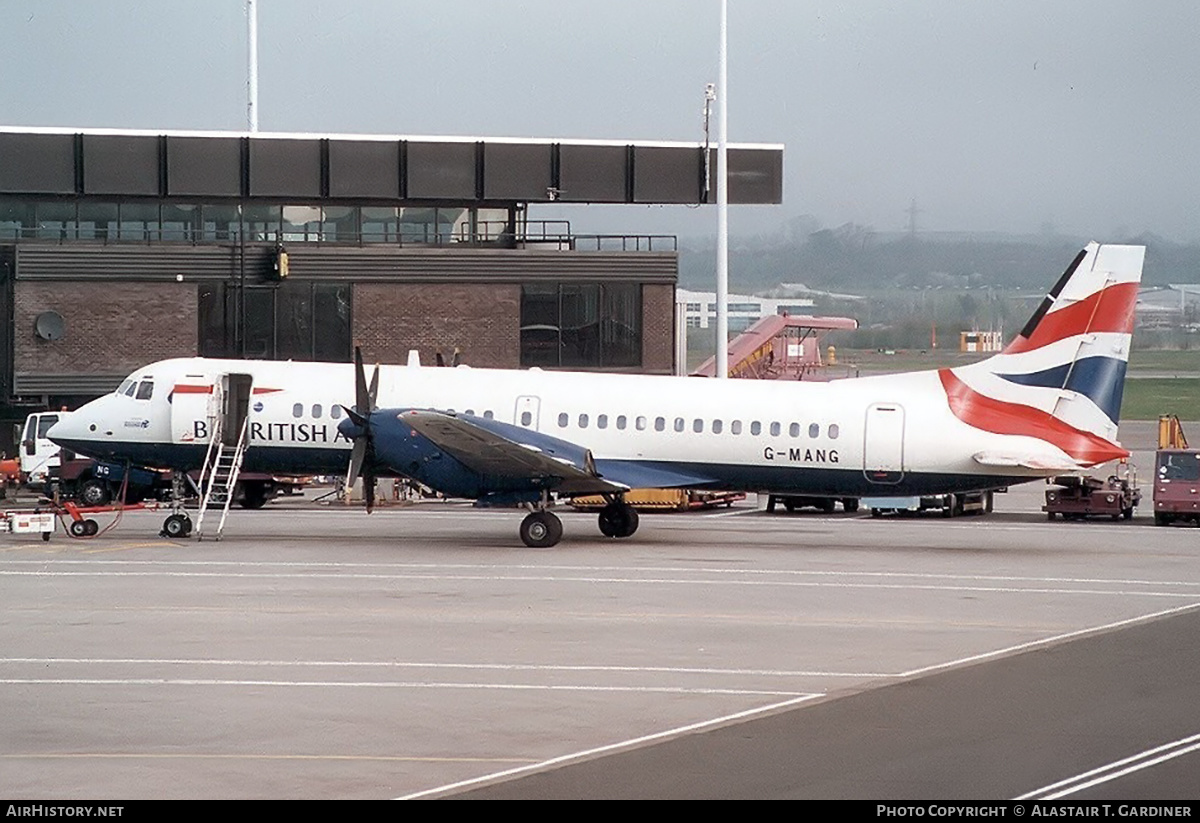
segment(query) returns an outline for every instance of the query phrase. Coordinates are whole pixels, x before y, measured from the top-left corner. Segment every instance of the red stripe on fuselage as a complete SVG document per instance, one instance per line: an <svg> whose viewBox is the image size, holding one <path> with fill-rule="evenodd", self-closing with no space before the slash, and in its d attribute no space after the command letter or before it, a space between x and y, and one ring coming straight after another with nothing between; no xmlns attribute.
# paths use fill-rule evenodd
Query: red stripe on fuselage
<svg viewBox="0 0 1200 823"><path fill-rule="evenodd" d="M189 394L193 393L200 394L211 394L214 388L210 385L198 385L176 384L174 388L174 393L185 394Z"/></svg>
<svg viewBox="0 0 1200 823"><path fill-rule="evenodd" d="M956 417L970 426L996 434L1030 436L1050 443L1077 460L1093 465L1130 456L1129 452L1099 436L1073 427L1044 411L1029 406L1001 401L981 394L964 383L948 369L940 369L938 374L947 396L949 407Z"/></svg>
<svg viewBox="0 0 1200 823"><path fill-rule="evenodd" d="M1119 283L1101 290L1078 302L1056 311L1045 313L1029 339L1018 337L1005 350L1006 355L1032 350L1078 334L1093 332L1132 333L1139 283Z"/></svg>

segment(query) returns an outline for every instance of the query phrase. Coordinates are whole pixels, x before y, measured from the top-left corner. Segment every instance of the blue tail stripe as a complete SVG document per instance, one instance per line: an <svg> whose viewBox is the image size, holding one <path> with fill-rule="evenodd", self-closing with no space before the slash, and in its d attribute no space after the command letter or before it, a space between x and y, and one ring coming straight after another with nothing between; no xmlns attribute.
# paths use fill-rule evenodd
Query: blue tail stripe
<svg viewBox="0 0 1200 823"><path fill-rule="evenodd" d="M1024 374L1003 374L997 375L1016 384L1052 388L1064 388L1088 396L1114 423L1118 421L1122 399L1127 363L1121 359L1099 356L1080 359L1073 364L1065 364L1041 371Z"/></svg>

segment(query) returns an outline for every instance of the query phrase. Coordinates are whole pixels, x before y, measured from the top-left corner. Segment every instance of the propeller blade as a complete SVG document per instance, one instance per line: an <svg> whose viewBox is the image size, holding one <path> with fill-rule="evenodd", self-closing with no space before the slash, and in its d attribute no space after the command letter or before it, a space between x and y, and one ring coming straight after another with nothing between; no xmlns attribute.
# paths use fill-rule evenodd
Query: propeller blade
<svg viewBox="0 0 1200 823"><path fill-rule="evenodd" d="M363 476L363 488L366 510L368 514L372 513L375 505L375 498L376 478L373 472L369 471Z"/></svg>
<svg viewBox="0 0 1200 823"><path fill-rule="evenodd" d="M360 414L368 414L371 410L370 396L366 381L361 348L356 345L355 350L355 387L356 391L355 408Z"/></svg>
<svg viewBox="0 0 1200 823"><path fill-rule="evenodd" d="M376 484L374 439L371 427L371 415L376 409L380 372L380 368L377 364L369 384L367 383L361 348L355 346L355 405L353 409L342 406L354 430L344 426L339 430L354 440L346 481L347 489L357 480L362 477L364 497L367 512L371 513L374 509Z"/></svg>
<svg viewBox="0 0 1200 823"><path fill-rule="evenodd" d="M368 399L369 405L366 410L367 413L375 411L377 407L377 401L380 371L380 365L376 364L372 377L368 391Z"/></svg>

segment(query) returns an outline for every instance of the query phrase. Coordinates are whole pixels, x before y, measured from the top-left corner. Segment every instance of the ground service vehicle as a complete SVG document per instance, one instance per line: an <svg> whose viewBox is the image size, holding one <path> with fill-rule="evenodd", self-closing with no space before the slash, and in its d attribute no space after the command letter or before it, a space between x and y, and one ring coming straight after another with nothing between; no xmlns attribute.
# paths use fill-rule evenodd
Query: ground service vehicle
<svg viewBox="0 0 1200 823"><path fill-rule="evenodd" d="M864 497L860 503L870 508L872 517L879 517L885 514L905 515L922 513L928 511L940 511L942 517L952 517L970 514L983 514L993 511L993 490L987 490L937 495L895 497Z"/></svg>
<svg viewBox="0 0 1200 823"><path fill-rule="evenodd" d="M1189 521L1200 524L1200 449L1189 448L1178 417L1173 415L1159 417L1159 446L1156 455L1153 497L1156 525L1168 525L1176 521Z"/></svg>
<svg viewBox="0 0 1200 823"><path fill-rule="evenodd" d="M1053 478L1050 482L1054 484L1046 490L1043 511L1047 513L1047 519L1054 520L1057 514L1066 520L1081 520L1094 516L1107 516L1114 520L1122 518L1128 520L1132 518L1133 510L1140 502L1141 492L1129 475L1125 478L1113 475L1104 480L1095 477L1068 475Z"/></svg>

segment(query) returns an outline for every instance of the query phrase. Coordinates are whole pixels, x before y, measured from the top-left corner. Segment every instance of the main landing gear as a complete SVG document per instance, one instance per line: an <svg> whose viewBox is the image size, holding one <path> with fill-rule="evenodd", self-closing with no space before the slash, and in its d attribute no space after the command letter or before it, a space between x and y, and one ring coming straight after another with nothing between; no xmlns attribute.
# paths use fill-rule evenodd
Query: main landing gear
<svg viewBox="0 0 1200 823"><path fill-rule="evenodd" d="M638 512L622 500L618 499L610 502L600 511L598 520L600 532L607 537L618 538L625 538L634 534L638 528L639 522Z"/></svg>
<svg viewBox="0 0 1200 823"><path fill-rule="evenodd" d="M525 545L531 548L549 548L554 546L561 540L563 529L561 520L548 510L549 502L549 494L544 494L542 500L537 504L529 504L533 509L523 520L520 527L520 536ZM600 511L598 522L601 533L610 538L625 538L635 534L639 524L638 513L622 499L614 498Z"/></svg>

